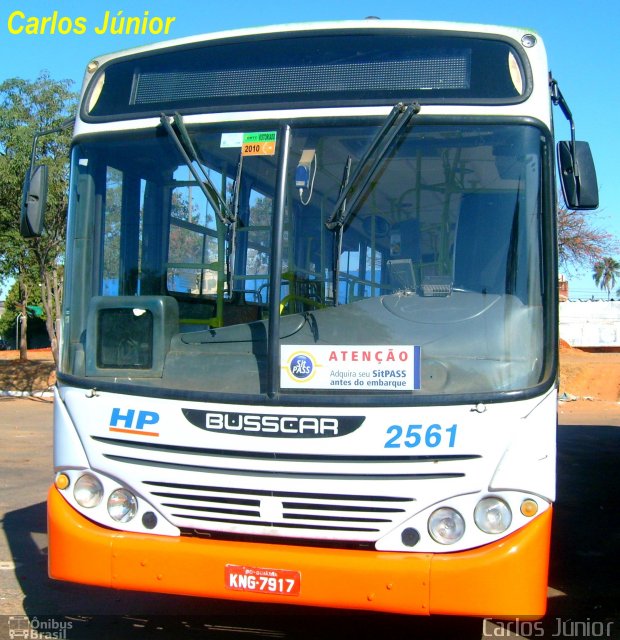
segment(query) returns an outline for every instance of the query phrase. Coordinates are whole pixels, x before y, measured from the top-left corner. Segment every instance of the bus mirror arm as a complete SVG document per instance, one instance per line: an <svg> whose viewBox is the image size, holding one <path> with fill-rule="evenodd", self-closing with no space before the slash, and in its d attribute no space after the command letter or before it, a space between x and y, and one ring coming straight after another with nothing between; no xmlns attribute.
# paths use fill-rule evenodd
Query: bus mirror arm
<svg viewBox="0 0 620 640"><path fill-rule="evenodd" d="M574 153L575 145L575 125L572 113L562 93L556 80L551 77L550 84L551 98L554 105L558 106L569 123L571 132L571 147L572 153ZM576 175L578 178L578 170Z"/></svg>
<svg viewBox="0 0 620 640"><path fill-rule="evenodd" d="M575 126L572 113L555 79L551 78L550 83L551 98L554 105L559 106L569 123L571 132L571 140L558 142L558 160L562 190L567 206L575 210L586 210L595 209L599 206L598 187L595 166L590 148L587 142L575 140Z"/></svg>
<svg viewBox="0 0 620 640"><path fill-rule="evenodd" d="M39 237L43 234L45 210L47 201L48 169L47 165L36 165L37 147L39 138L49 135L63 132L73 124L75 118L71 117L62 122L60 126L51 129L39 131L34 135L31 153L30 166L23 185L20 219L20 234L26 238Z"/></svg>

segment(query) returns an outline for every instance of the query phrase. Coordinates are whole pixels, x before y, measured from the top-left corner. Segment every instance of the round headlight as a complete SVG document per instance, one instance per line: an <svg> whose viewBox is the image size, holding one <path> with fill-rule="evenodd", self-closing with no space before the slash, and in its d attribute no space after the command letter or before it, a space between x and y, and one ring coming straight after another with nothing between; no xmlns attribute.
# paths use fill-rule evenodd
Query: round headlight
<svg viewBox="0 0 620 640"><path fill-rule="evenodd" d="M103 495L103 487L100 481L95 476L88 474L83 474L77 481L74 486L74 496L77 503L84 508L92 508L97 506L101 502Z"/></svg>
<svg viewBox="0 0 620 640"><path fill-rule="evenodd" d="M465 529L465 523L463 518L459 512L451 508L440 508L433 512L429 518L428 525L428 529L430 534L434 540L441 544L448 545L455 543L464 535Z"/></svg>
<svg viewBox="0 0 620 640"><path fill-rule="evenodd" d="M474 510L474 519L478 528L484 532L497 534L502 533L511 525L512 515L510 508L507 503L498 498L492 497L481 499Z"/></svg>
<svg viewBox="0 0 620 640"><path fill-rule="evenodd" d="M112 492L108 500L107 507L109 515L117 522L126 523L133 519L137 512L138 506L136 497L132 493L125 489L118 489Z"/></svg>

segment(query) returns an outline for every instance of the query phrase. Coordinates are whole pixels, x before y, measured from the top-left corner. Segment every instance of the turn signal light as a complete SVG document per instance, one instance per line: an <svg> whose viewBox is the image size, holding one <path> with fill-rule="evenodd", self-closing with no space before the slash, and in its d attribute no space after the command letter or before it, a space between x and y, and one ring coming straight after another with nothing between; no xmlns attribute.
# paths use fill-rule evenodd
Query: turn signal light
<svg viewBox="0 0 620 640"><path fill-rule="evenodd" d="M531 517L535 515L538 511L538 504L532 499L526 499L522 502L520 510L523 515L527 517Z"/></svg>
<svg viewBox="0 0 620 640"><path fill-rule="evenodd" d="M68 476L63 473L59 473L56 477L55 481L55 485L59 490L63 490L67 488L70 484L70 480Z"/></svg>

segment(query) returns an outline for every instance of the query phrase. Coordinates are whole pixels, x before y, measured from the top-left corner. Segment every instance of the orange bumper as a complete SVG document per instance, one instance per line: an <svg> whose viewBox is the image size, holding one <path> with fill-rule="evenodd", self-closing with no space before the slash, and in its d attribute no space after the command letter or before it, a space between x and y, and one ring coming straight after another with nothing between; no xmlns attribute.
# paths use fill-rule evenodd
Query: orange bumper
<svg viewBox="0 0 620 640"><path fill-rule="evenodd" d="M499 617L539 617L545 613L551 516L550 510L540 515L528 526L498 542L470 551L439 554L362 551L222 541L119 532L98 526L75 511L53 486L48 495L49 572L51 578L112 588L262 602L383 611L411 614L448 614ZM225 568L228 564L298 571L301 575L301 592L295 596L228 590L225 583Z"/></svg>

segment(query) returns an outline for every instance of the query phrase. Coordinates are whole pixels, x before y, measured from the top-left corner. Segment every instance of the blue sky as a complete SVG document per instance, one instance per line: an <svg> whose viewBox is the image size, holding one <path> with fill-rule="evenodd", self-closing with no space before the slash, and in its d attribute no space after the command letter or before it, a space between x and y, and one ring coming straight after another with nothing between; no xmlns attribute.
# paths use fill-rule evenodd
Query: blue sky
<svg viewBox="0 0 620 640"><path fill-rule="evenodd" d="M316 0L305 2L289 0L176 0L172 2L159 0L0 0L0 80L15 76L32 80L45 68L56 79L72 79L76 90L80 87L86 62L97 55L165 39L236 28L295 22L365 18L371 15L387 19L445 20L523 26L538 31L547 46L550 67L571 107L576 123L577 139L590 141L597 165L601 207L592 220L596 226L606 229L620 239L620 177L616 175L618 163L612 149L620 148L619 82L620 50L617 29L620 12L616 0L585 2L581 0L523 0L508 2L482 0L429 2L423 3L410 0ZM168 36L95 34L95 28L102 24L106 10L112 15L141 16L148 10L150 17L173 18ZM18 32L28 18L53 17L54 13L68 33L43 34L11 33L9 26ZM589 270L571 277L571 297L607 297L594 284ZM569 138L568 128L558 109L556 113L556 133L559 138Z"/></svg>

